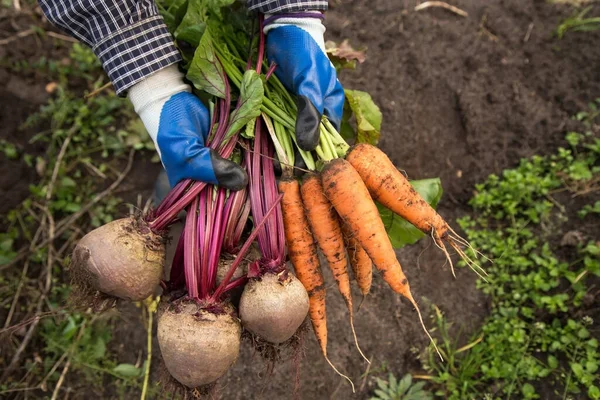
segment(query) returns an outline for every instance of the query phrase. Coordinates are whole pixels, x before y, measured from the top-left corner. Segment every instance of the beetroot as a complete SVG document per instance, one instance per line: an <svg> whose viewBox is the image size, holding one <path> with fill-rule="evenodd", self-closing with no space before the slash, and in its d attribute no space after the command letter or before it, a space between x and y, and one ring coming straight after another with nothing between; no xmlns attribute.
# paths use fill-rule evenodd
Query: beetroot
<svg viewBox="0 0 600 400"><path fill-rule="evenodd" d="M162 275L165 256L165 245L162 237L153 233L143 221L131 218L123 218L109 223L94 230L85 235L78 243L74 250L70 266L74 289L82 294L92 294L96 291L121 299L135 301L143 300L152 294L159 284Z"/></svg>
<svg viewBox="0 0 600 400"><path fill-rule="evenodd" d="M203 308L194 301L189 301L174 305L168 306L159 314L158 325L158 340L164 363L171 376L183 385L191 389L212 383L224 375L237 359L239 352L241 336L241 327L238 320L234 315L232 306Z"/></svg>
<svg viewBox="0 0 600 400"><path fill-rule="evenodd" d="M308 313L309 303L307 292L298 279L286 271L279 274L267 273L260 278L252 279L246 284L240 301L239 310L243 326L252 333L273 344L283 343L292 337L305 319Z"/></svg>

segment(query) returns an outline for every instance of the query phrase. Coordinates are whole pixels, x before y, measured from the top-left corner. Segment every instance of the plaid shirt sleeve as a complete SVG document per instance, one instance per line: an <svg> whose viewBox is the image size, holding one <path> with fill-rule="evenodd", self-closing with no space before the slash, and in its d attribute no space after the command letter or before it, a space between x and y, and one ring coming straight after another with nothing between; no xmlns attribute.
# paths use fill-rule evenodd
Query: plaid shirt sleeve
<svg viewBox="0 0 600 400"><path fill-rule="evenodd" d="M257 11L263 13L282 13L299 11L318 10L328 10L328 0L247 0L247 6L250 11Z"/></svg>
<svg viewBox="0 0 600 400"><path fill-rule="evenodd" d="M127 89L145 77L165 67L180 61L181 57L159 13L154 0L39 0L40 5L47 18L53 23L92 48L101 61L118 94L124 96Z"/></svg>

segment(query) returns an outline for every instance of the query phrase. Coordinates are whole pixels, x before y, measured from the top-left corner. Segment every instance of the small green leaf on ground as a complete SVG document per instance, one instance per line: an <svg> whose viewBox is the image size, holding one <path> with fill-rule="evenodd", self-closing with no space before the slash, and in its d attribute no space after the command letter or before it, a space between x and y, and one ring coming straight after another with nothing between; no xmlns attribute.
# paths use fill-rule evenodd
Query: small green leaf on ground
<svg viewBox="0 0 600 400"><path fill-rule="evenodd" d="M140 376L142 370L139 368L131 364L123 363L125 364L120 364L113 368L113 372L118 375L120 375L124 377L135 377Z"/></svg>

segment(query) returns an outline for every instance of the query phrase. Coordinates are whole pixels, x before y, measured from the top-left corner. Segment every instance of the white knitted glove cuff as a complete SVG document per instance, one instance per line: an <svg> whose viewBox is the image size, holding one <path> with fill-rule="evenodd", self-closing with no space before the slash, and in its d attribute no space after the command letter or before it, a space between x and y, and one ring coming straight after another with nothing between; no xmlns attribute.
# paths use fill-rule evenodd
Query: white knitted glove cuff
<svg viewBox="0 0 600 400"><path fill-rule="evenodd" d="M128 97L131 102L149 134L153 140L156 148L160 156L160 152L157 142L157 136L159 127L160 115L164 104L174 95L181 92L191 92L191 87L183 82L183 75L178 69L177 65L173 64L154 73L131 87L128 92Z"/></svg>
<svg viewBox="0 0 600 400"><path fill-rule="evenodd" d="M298 18L280 18L263 28L263 32L267 35L270 30L283 26L290 25L296 26L306 31L315 41L325 53L325 49L324 34L326 29L320 18L312 18L300 17ZM265 14L265 19L267 19L275 14ZM317 11L308 11L311 13L321 14ZM305 15L307 12L303 12Z"/></svg>

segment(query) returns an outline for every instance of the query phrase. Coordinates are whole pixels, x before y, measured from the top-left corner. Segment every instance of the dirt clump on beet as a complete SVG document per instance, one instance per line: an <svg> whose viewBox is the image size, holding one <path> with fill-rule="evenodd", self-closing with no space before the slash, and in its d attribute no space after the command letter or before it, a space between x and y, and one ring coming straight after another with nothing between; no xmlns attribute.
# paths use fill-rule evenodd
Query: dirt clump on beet
<svg viewBox="0 0 600 400"><path fill-rule="evenodd" d="M106 308L112 300L119 299L134 301L141 301L153 294L160 282L162 276L165 257L165 243L162 237L153 233L143 220L131 218L124 218L113 221L86 234L78 243L73 252L70 265L71 282L73 290L70 301L73 306L78 307Z"/></svg>
<svg viewBox="0 0 600 400"><path fill-rule="evenodd" d="M279 344L287 341L294 335L307 316L309 305L308 295L304 287L297 278L286 270L278 274L267 273L258 278L251 279L245 286L239 305L240 317L244 328L263 339L274 344Z"/></svg>
<svg viewBox="0 0 600 400"><path fill-rule="evenodd" d="M247 342L264 360L270 363L274 366L277 363L284 362L298 358L298 351L301 351L304 341L306 333L310 330L310 324L308 319L306 319L289 339L284 342L277 344L269 342L247 330L243 331L242 336L243 340Z"/></svg>
<svg viewBox="0 0 600 400"><path fill-rule="evenodd" d="M157 380L159 384L158 391L160 395L156 398L165 399L192 399L196 400L203 399L219 399L220 397L218 392L221 387L218 381L210 384L195 388L189 388L176 380L170 373L165 364L164 360L161 359L158 363L157 370Z"/></svg>
<svg viewBox="0 0 600 400"><path fill-rule="evenodd" d="M292 398L299 398L298 394L300 387L300 371L301 363L305 349L304 344L307 334L310 330L308 317L297 330L293 336L283 343L278 344L274 344L263 339L247 330L243 331L242 336L243 340L260 355L265 364L265 369L262 375L266 384L270 380L266 378L272 377L276 365L281 363L291 361L294 373L294 390Z"/></svg>
<svg viewBox="0 0 600 400"><path fill-rule="evenodd" d="M213 383L227 372L237 359L239 353L241 337L241 327L232 305L204 306L194 301L188 300L183 300L172 304L164 304L159 311L157 333L159 345L165 365L172 377L187 388L194 389Z"/></svg>

